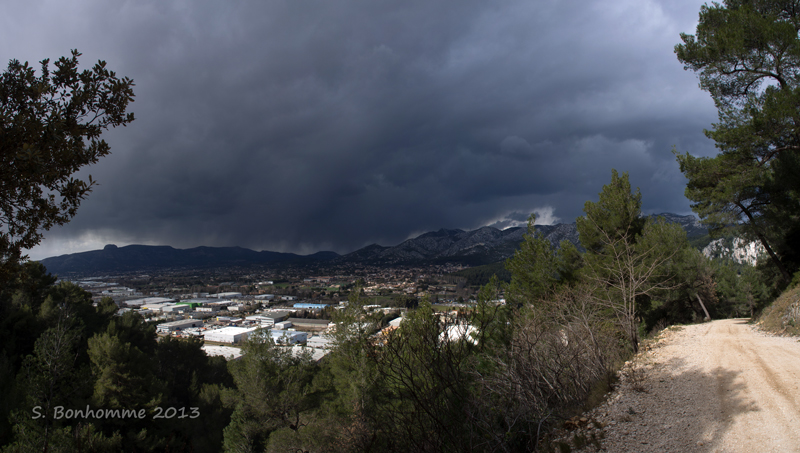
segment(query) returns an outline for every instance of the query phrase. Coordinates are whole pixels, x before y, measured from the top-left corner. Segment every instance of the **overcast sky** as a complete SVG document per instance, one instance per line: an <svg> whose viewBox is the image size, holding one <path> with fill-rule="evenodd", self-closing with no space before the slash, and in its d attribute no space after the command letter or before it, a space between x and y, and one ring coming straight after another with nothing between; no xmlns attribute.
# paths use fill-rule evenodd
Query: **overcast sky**
<svg viewBox="0 0 800 453"><path fill-rule="evenodd" d="M32 259L100 248L107 243L169 245L180 248L208 245L309 253L324 249L345 253L372 243L394 245L411 236L441 228L473 229L485 225L510 226L537 211L543 223L572 222L610 179L611 169L629 172L632 185L641 188L645 213L691 213L672 148L698 155L713 155L715 146L702 134L717 118L710 96L699 89L696 74L684 70L672 51L681 32L694 33L701 2L684 0L500 0L496 1L206 0L26 0L3 2L0 8L0 60L36 61L82 51L81 67L106 59L109 68L135 80L134 123L105 134L113 153L84 172L100 182L70 224L49 231L41 245L30 252Z"/></svg>

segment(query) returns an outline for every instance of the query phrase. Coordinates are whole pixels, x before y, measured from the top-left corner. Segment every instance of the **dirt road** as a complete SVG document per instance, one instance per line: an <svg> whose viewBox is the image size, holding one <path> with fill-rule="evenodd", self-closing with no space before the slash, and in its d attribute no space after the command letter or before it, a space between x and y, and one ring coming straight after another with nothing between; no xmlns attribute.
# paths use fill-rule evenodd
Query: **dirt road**
<svg viewBox="0 0 800 453"><path fill-rule="evenodd" d="M601 443L606 451L615 452L800 452L800 342L795 338L773 337L759 332L743 319L716 321L669 331L632 364L633 372L623 373L623 383L605 404L592 412L592 417L604 426L605 440Z"/></svg>

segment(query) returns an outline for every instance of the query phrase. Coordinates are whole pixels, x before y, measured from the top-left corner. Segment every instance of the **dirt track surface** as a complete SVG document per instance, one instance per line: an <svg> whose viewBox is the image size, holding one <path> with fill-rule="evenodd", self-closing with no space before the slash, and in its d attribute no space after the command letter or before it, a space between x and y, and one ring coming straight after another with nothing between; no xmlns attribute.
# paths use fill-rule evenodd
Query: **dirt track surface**
<svg viewBox="0 0 800 453"><path fill-rule="evenodd" d="M797 338L777 337L762 333L742 319L717 321L665 331L659 341L649 346L623 371L621 385L604 404L591 412L589 418L597 421L587 427L602 425L603 429L588 429L598 435L604 432L603 449L610 452L800 452L800 343Z"/></svg>

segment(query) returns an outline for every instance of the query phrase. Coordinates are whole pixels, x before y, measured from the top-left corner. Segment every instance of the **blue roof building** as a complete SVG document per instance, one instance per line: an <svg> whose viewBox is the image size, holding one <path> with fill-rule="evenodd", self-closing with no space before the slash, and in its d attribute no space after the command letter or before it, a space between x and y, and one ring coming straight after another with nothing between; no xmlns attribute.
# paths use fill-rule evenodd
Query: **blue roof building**
<svg viewBox="0 0 800 453"><path fill-rule="evenodd" d="M317 309L323 309L328 307L330 305L326 304L304 303L296 303L292 306L295 308Z"/></svg>

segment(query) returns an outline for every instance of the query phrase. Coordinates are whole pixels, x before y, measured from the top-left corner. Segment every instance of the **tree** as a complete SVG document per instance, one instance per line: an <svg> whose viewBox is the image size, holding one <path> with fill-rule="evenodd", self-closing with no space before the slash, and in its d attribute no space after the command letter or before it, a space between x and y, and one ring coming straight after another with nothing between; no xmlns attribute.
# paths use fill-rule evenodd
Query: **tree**
<svg viewBox="0 0 800 453"><path fill-rule="evenodd" d="M320 394L313 381L319 366L311 359L310 353L295 355L291 349L279 347L275 344L267 330L260 330L251 334L243 349L244 354L241 359L230 363L229 367L237 388L229 397L229 405L234 406L231 423L224 430L224 450L232 452L264 451L271 441L272 434L280 430L288 430L281 440L289 442L303 440L302 434L311 417L311 413L319 404ZM296 432L297 436L285 436Z"/></svg>
<svg viewBox="0 0 800 453"><path fill-rule="evenodd" d="M546 239L536 232L534 227L535 221L535 215L531 215L528 220L527 231L519 248L512 257L507 260L506 267L512 276L508 289L509 300L517 306L521 306L535 301L552 290L558 280L559 257L553 245Z"/></svg>
<svg viewBox="0 0 800 453"><path fill-rule="evenodd" d="M710 260L701 252L695 248L687 247L682 250L682 255L678 261L676 273L679 275L679 280L687 294L690 298L694 298L699 302L700 306L703 311L705 320L712 320L706 303L717 303L716 288L716 282L714 276L714 269Z"/></svg>
<svg viewBox="0 0 800 453"><path fill-rule="evenodd" d="M715 141L721 153L714 158L698 158L687 154L677 155L682 171L689 180L685 195L694 202L692 207L714 233L734 229L749 239L760 241L787 284L800 262L796 249L800 239L800 182L796 172L800 147L800 12L794 1L756 0L726 0L723 5L715 3L701 7L696 35L681 34L682 43L674 48L685 68L699 73L701 88L711 93L719 112L719 121L706 135Z"/></svg>
<svg viewBox="0 0 800 453"><path fill-rule="evenodd" d="M627 171L620 176L616 169L612 169L611 182L603 187L597 202L587 201L584 206L586 216L576 219L576 224L581 244L590 254L601 255L610 243L625 238L630 242L635 242L635 238L641 234L646 220L641 216L641 194L638 188L635 193L632 192Z"/></svg>
<svg viewBox="0 0 800 453"><path fill-rule="evenodd" d="M151 409L159 405L162 399L162 384L156 380L153 370L153 366L147 355L135 346L110 333L106 332L95 336L88 340L88 353L91 359L93 373L96 377L93 399L97 406L115 409L134 408L141 407Z"/></svg>
<svg viewBox="0 0 800 453"><path fill-rule="evenodd" d="M506 268L512 277L508 287L508 297L512 304L519 306L535 302L544 295L553 291L560 284L575 282L577 269L581 266L581 257L574 244L566 240L562 241L558 249L534 229L535 215L531 215L528 220L527 231L519 248L512 257L506 261Z"/></svg>
<svg viewBox="0 0 800 453"><path fill-rule="evenodd" d="M62 57L54 63L55 71L51 73L48 59L41 61L41 72L38 76L30 65L12 59L0 80L0 279L7 280L15 267L24 257L21 252L38 244L43 236L42 231L67 222L74 216L80 203L96 183L89 175L86 180L73 177L74 173L109 153L109 145L99 137L109 127L124 126L134 120L133 113L125 113L129 103L133 101L133 81L127 77L119 78L101 60L90 70L78 71L79 51L73 50L70 58Z"/></svg>
<svg viewBox="0 0 800 453"><path fill-rule="evenodd" d="M334 313L333 320L336 324L332 337L335 347L324 361L324 368L329 375L336 394L334 398L325 404L324 411L337 433L332 441L340 451L386 451L376 433L379 432L382 421L378 418L376 409L381 398L382 384L375 365L375 349L378 347L372 337L379 327L380 317L379 312L367 312L363 307L369 303L363 296L363 279L359 278L349 296L346 306Z"/></svg>
<svg viewBox="0 0 800 453"><path fill-rule="evenodd" d="M76 352L79 335L74 327L76 320L69 306L63 306L59 314L56 326L47 330L37 339L34 354L27 357L18 378L18 387L26 392L27 402L22 406L28 409L39 408L44 416L33 422L30 416L18 416L16 428L18 444L26 444L29 448L47 451L59 426L52 416L54 407L58 404L74 402L74 394L79 392L81 386L85 381L85 376L80 376L76 366L77 358Z"/></svg>
<svg viewBox="0 0 800 453"><path fill-rule="evenodd" d="M670 288L668 263L681 249L688 246L685 233L679 225L668 223L662 219L653 220L641 216L641 196L638 190L632 194L627 173L620 175L612 169L612 182L604 186L597 202L587 201L584 209L586 216L577 219L577 227L581 243L586 247L584 275L596 285L595 295L597 302L612 312L629 341L634 352L638 351L638 326L637 319L641 313L645 296L652 297L656 292Z"/></svg>
<svg viewBox="0 0 800 453"><path fill-rule="evenodd" d="M473 367L470 359L473 351L475 339L470 333L473 329L465 320L437 314L427 299L422 301L417 309L408 313L400 327L387 335L382 346L374 350L372 355L385 398L375 409L381 431L388 434L387 438L396 439L392 449L396 451L470 451L468 429L469 425L464 419L469 412L469 393L473 376L470 371Z"/></svg>
<svg viewBox="0 0 800 453"><path fill-rule="evenodd" d="M474 441L479 451L536 451L543 436L556 424L573 415L576 408L583 405L593 388L608 375L614 364L620 361L621 348L600 307L595 303L591 285L577 283L560 287L533 303L521 307L510 321L511 338L507 346L482 357L492 365L483 370L476 368L477 392L481 410L471 413L469 422L476 427L479 434Z"/></svg>

